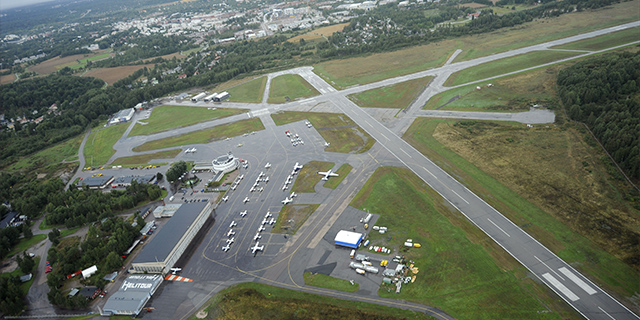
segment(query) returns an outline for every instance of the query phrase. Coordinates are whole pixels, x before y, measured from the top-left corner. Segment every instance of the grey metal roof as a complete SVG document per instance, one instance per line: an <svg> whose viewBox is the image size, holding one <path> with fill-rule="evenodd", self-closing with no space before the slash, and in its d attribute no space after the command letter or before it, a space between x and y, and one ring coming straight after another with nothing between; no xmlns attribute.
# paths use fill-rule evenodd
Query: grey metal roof
<svg viewBox="0 0 640 320"><path fill-rule="evenodd" d="M127 183L131 183L133 179L134 180L135 180L139 183L149 183L153 181L156 177L156 175L147 175L135 176L132 175L128 176L116 177L113 183L116 184Z"/></svg>
<svg viewBox="0 0 640 320"><path fill-rule="evenodd" d="M136 258L132 263L142 263L149 262L164 261L172 250L196 219L197 217L207 204L207 202L196 202L192 203L185 203L175 212L172 218L160 229L152 240L146 244L142 252Z"/></svg>
<svg viewBox="0 0 640 320"><path fill-rule="evenodd" d="M101 177L89 177L81 181L80 181L79 185L84 186L84 185L93 186L101 186L105 184L111 179L114 177L112 176L103 176Z"/></svg>
<svg viewBox="0 0 640 320"><path fill-rule="evenodd" d="M161 275L133 275L126 278L118 291L113 294L104 305L103 310L104 314L116 314L121 313L138 314L151 295L161 283L163 279Z"/></svg>

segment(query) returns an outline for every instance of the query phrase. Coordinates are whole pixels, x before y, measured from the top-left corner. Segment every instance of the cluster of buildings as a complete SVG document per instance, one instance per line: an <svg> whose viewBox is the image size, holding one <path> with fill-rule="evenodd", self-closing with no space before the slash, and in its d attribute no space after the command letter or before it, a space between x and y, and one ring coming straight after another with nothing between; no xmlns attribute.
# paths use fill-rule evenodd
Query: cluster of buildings
<svg viewBox="0 0 640 320"><path fill-rule="evenodd" d="M33 123L38 124L45 120L45 115L42 115L36 118L32 119L28 118L24 115L15 119L14 118L6 119L5 114L0 114L0 126L5 126L10 129L15 129L15 124L18 123L21 125L24 125L29 123ZM47 109L46 114L56 116L60 115L62 113L58 109L57 105L54 103ZM38 110L31 111L31 115L34 116L38 115Z"/></svg>
<svg viewBox="0 0 640 320"><path fill-rule="evenodd" d="M109 185L113 188L122 187L126 187L131 185L132 181L135 181L139 184L150 184L155 182L156 176L155 174L150 174L148 175L132 175L117 177L105 175L100 175L83 179L78 182L77 187L79 189L86 187L90 189L99 190L108 189Z"/></svg>

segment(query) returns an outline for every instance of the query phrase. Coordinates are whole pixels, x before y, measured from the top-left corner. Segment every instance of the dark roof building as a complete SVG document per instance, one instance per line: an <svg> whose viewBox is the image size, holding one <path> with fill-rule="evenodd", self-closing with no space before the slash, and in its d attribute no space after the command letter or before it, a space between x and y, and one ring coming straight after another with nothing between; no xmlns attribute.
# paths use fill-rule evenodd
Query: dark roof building
<svg viewBox="0 0 640 320"><path fill-rule="evenodd" d="M146 273L157 273L166 274L184 252L197 233L213 213L213 206L211 202L183 203L166 224L160 229L152 240L146 244L144 248L132 263L132 272Z"/></svg>
<svg viewBox="0 0 640 320"><path fill-rule="evenodd" d="M140 184L148 184L152 183L156 179L156 175L144 175L140 176L126 176L115 178L112 184L121 187L125 187L131 185L132 181L136 180L135 181Z"/></svg>
<svg viewBox="0 0 640 320"><path fill-rule="evenodd" d="M98 176L94 177L90 177L83 180L79 182L78 187L78 189L82 189L84 186L88 186L91 189L103 189L113 182L114 178L113 176Z"/></svg>

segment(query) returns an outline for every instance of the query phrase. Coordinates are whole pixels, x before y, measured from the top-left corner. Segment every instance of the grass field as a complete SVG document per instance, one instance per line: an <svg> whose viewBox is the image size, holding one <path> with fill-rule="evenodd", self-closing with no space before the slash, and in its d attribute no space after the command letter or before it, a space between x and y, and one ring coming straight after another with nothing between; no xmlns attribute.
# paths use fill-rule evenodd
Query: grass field
<svg viewBox="0 0 640 320"><path fill-rule="evenodd" d="M306 163L303 168L299 171L298 176L295 181L291 189L293 192L304 193L311 193L315 192L314 186L319 182L322 177L316 173L319 171L326 171L332 168L335 164L331 162L311 161Z"/></svg>
<svg viewBox="0 0 640 320"><path fill-rule="evenodd" d="M636 27L597 37L582 40L559 46L553 47L558 49L579 50L590 50L595 51L617 46L633 42L640 40L640 28Z"/></svg>
<svg viewBox="0 0 640 320"><path fill-rule="evenodd" d="M270 114L277 126L280 126L285 124L302 120L308 119L318 131L325 141L332 144L328 147L324 150L330 152L353 153L362 153L368 151L376 141L353 122L350 118L342 114L307 112L287 111L278 113Z"/></svg>
<svg viewBox="0 0 640 320"><path fill-rule="evenodd" d="M312 41L322 39L331 35L336 32L344 30L342 29L350 23L340 23L342 24L337 24L319 28L308 32L304 34L293 37L287 40L289 42L296 43L300 41L300 39L304 39L306 41Z"/></svg>
<svg viewBox="0 0 640 320"><path fill-rule="evenodd" d="M57 71L65 66L69 66L77 63L77 61L98 56L106 54L106 50L100 50L90 54L80 54L63 57L55 57L42 62L36 65L28 67L28 70L40 74L45 74L52 73Z"/></svg>
<svg viewBox="0 0 640 320"><path fill-rule="evenodd" d="M175 128L185 127L202 122L226 117L245 112L247 110L240 109L215 108L215 111L208 108L200 107L176 106L164 105L153 108L150 118L145 120L141 120L136 124L129 134L129 136L142 135L147 135ZM144 125L139 122L147 123Z"/></svg>
<svg viewBox="0 0 640 320"><path fill-rule="evenodd" d="M8 257L12 257L16 254L20 253L39 243L47 238L47 235L43 234L39 234L37 235L33 235L32 239L28 239L22 238L20 241L13 249L8 255Z"/></svg>
<svg viewBox="0 0 640 320"><path fill-rule="evenodd" d="M243 83L233 87L227 89L230 95L229 101L236 102L258 103L262 101L263 94L266 86L267 77L263 76Z"/></svg>
<svg viewBox="0 0 640 320"><path fill-rule="evenodd" d="M500 75L506 73L524 69L578 55L576 52L560 51L537 51L529 53L485 63L456 72L451 75L444 84L446 86L453 86Z"/></svg>
<svg viewBox="0 0 640 320"><path fill-rule="evenodd" d="M284 103L288 101L287 98L291 101L301 98L305 98L317 95L319 95L318 91L299 75L295 74L284 74L286 75L281 75L272 79L270 89L268 101L270 103Z"/></svg>
<svg viewBox="0 0 640 320"><path fill-rule="evenodd" d="M136 71L145 67L152 69L154 65L150 64L146 64L144 65L136 65L124 66L109 68L103 68L91 69L81 75L84 77L94 77L102 80L108 83L108 84L112 84L132 74Z"/></svg>
<svg viewBox="0 0 640 320"><path fill-rule="evenodd" d="M94 61L106 59L112 56L112 54L108 53L102 53L104 54L100 54L81 59L80 59L75 62L73 62L56 66L59 69L61 69L68 66L69 68L74 69L78 69L86 67L87 63L90 61Z"/></svg>
<svg viewBox="0 0 640 320"><path fill-rule="evenodd" d="M370 90L354 94L348 96L348 98L361 107L380 108L392 108L403 109L409 106L414 99L419 95L433 78L434 77L426 77L424 78L412 80L385 87Z"/></svg>
<svg viewBox="0 0 640 320"><path fill-rule="evenodd" d="M16 79L16 78L15 74L9 74L7 75L1 75L0 78L0 85L11 83L15 81Z"/></svg>
<svg viewBox="0 0 640 320"><path fill-rule="evenodd" d="M638 252L637 233L640 223L637 212L624 200L625 196L614 185L601 162L598 154L587 145L573 128L543 127L527 128L521 124L425 119L418 119L405 134L404 139L443 168L524 230L577 269L629 305L632 296L637 294L640 273L629 265L638 261Z"/></svg>
<svg viewBox="0 0 640 320"><path fill-rule="evenodd" d="M324 187L332 189L336 189L339 184L344 180L353 167L350 165L345 163L335 172L340 175L337 177L332 177L323 184Z"/></svg>
<svg viewBox="0 0 640 320"><path fill-rule="evenodd" d="M115 159L111 165L115 166L117 165L121 165L124 167L147 165L151 160L156 159L169 159L173 158L179 154L183 150L179 149L170 150L153 153L127 157L123 157Z"/></svg>
<svg viewBox="0 0 640 320"><path fill-rule="evenodd" d="M464 111L527 111L532 104L542 104L551 108L556 107L555 89L557 70L573 63L573 61L544 68L537 69L480 83L460 87L441 92L430 99L423 108L433 110L438 109ZM477 86L481 86L482 90L476 90ZM490 83L493 87L487 87Z"/></svg>
<svg viewBox="0 0 640 320"><path fill-rule="evenodd" d="M20 158L18 161L6 167L6 170L13 172L30 172L47 173L49 177L61 168L61 163L64 161L77 161L77 153L84 135L79 135L40 151L27 157Z"/></svg>
<svg viewBox="0 0 640 320"><path fill-rule="evenodd" d="M376 304L346 300L296 291L294 286L288 289L257 283L241 283L221 291L206 303L202 313L204 317L191 316L190 320L232 320L277 319L337 319L366 320L375 319L379 320L404 319L435 319L421 312L383 306ZM346 292L345 297L350 296Z"/></svg>
<svg viewBox="0 0 640 320"><path fill-rule="evenodd" d="M132 150L138 152L166 148L175 147L184 145L193 144L206 143L223 139L227 137L232 137L251 132L256 131L264 130L264 126L258 117L251 119L247 119L228 124L220 125L210 129L202 130L168 138L161 139L148 142L134 148Z"/></svg>
<svg viewBox="0 0 640 320"><path fill-rule="evenodd" d="M359 289L359 284L355 282L353 286L350 281L339 279L329 276L322 274L313 274L310 272L305 272L303 275L306 286L307 285L341 291L348 292L357 292Z"/></svg>
<svg viewBox="0 0 640 320"><path fill-rule="evenodd" d="M580 318L563 301L546 288L532 280L526 269L522 266L460 214L452 210L431 188L406 168L380 167L372 176L352 201L351 206L381 215L375 225L388 227L388 232L383 235L376 232L370 233L371 243L384 245L395 250L393 254L401 254L413 261L419 272L414 283L404 285L399 295L382 287L378 293L383 297L412 301L438 307L457 319L543 319ZM408 237L423 247L407 249L402 244Z"/></svg>
<svg viewBox="0 0 640 320"><path fill-rule="evenodd" d="M310 216L319 206L319 204L288 204L290 205L285 205L279 213L278 218L271 231L271 233L280 234L287 234L291 235L296 234L297 230L303 225Z"/></svg>
<svg viewBox="0 0 640 320"><path fill-rule="evenodd" d="M85 163L87 167L96 167L104 165L115 153L113 146L122 136L128 127L129 123L125 123L98 129L94 129L89 136L85 145L84 150Z"/></svg>
<svg viewBox="0 0 640 320"><path fill-rule="evenodd" d="M640 4L640 0L634 0L617 4L610 7L567 14L554 18L539 19L525 24L488 33L462 37L385 53L373 54L363 57L334 60L314 65L314 71L338 89L360 84L370 83L392 77L413 73L442 65L451 54L457 49L463 49L462 53L456 57L455 61L467 60L496 53L557 39L637 20L637 9Z"/></svg>

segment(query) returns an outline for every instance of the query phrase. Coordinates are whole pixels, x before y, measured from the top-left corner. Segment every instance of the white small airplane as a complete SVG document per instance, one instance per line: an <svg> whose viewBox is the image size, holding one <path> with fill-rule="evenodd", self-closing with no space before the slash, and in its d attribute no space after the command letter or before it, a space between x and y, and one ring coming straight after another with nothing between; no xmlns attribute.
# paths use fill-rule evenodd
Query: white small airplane
<svg viewBox="0 0 640 320"><path fill-rule="evenodd" d="M222 201L227 202L229 197L227 196L226 196L222 198Z"/></svg>
<svg viewBox="0 0 640 320"><path fill-rule="evenodd" d="M268 223L267 217L266 219L265 217L261 223L261 225L264 225Z"/></svg>
<svg viewBox="0 0 640 320"><path fill-rule="evenodd" d="M268 223L271 225L275 224L276 220L275 218L271 218Z"/></svg>
<svg viewBox="0 0 640 320"><path fill-rule="evenodd" d="M254 255L254 256L256 255L258 251L263 251L264 247L264 245L260 246L259 247L259 242L256 242L256 245L250 248L252 252Z"/></svg>
<svg viewBox="0 0 640 320"><path fill-rule="evenodd" d="M258 190L259 192L263 192L264 188L262 187L261 186Z"/></svg>
<svg viewBox="0 0 640 320"><path fill-rule="evenodd" d="M291 176L292 176L298 173L296 170L294 170L291 172Z"/></svg>
<svg viewBox="0 0 640 320"><path fill-rule="evenodd" d="M254 185L250 190L250 192L254 192L256 187Z"/></svg>
<svg viewBox="0 0 640 320"><path fill-rule="evenodd" d="M227 234L227 237L231 237L235 235L237 233L235 232L231 229L230 229Z"/></svg>
<svg viewBox="0 0 640 320"><path fill-rule="evenodd" d="M173 275L175 275L183 269L181 268L172 268L170 269Z"/></svg>
<svg viewBox="0 0 640 320"><path fill-rule="evenodd" d="M266 230L264 226L261 226L258 228L258 232L261 232Z"/></svg>
<svg viewBox="0 0 640 320"><path fill-rule="evenodd" d="M266 169L269 169L271 166L270 162L269 164L268 162L265 166Z"/></svg>
<svg viewBox="0 0 640 320"><path fill-rule="evenodd" d="M267 176L264 180L265 183L268 183L269 181L269 177Z"/></svg>
<svg viewBox="0 0 640 320"><path fill-rule="evenodd" d="M285 184L282 189L282 191L284 191L288 188L287 184Z"/></svg>
<svg viewBox="0 0 640 320"><path fill-rule="evenodd" d="M329 142L325 142L324 145L324 147L329 147L330 145L330 143Z"/></svg>
<svg viewBox="0 0 640 320"><path fill-rule="evenodd" d="M234 221L233 220L230 224L229 228L233 228L233 227L237 226L237 223Z"/></svg>
<svg viewBox="0 0 640 320"><path fill-rule="evenodd" d="M256 235L254 237L254 241L255 241L257 242L260 238L261 240L261 236L260 233L256 233Z"/></svg>
<svg viewBox="0 0 640 320"><path fill-rule="evenodd" d="M227 246L222 247L222 249L225 253L226 252L230 249L230 245L225 245Z"/></svg>
<svg viewBox="0 0 640 320"><path fill-rule="evenodd" d="M243 210L245 211L242 211L239 213L241 217L245 217L247 214L247 210Z"/></svg>
<svg viewBox="0 0 640 320"><path fill-rule="evenodd" d="M263 178L261 177L265 176L264 172L261 171L259 175L259 178Z"/></svg>
<svg viewBox="0 0 640 320"><path fill-rule="evenodd" d="M232 185L231 188L231 190L235 191L237 187L237 185Z"/></svg>
<svg viewBox="0 0 640 320"><path fill-rule="evenodd" d="M312 125L309 121L305 121L305 123L309 129L310 127L311 129Z"/></svg>
<svg viewBox="0 0 640 320"><path fill-rule="evenodd" d="M297 161L296 164L294 166L294 170L296 171L303 168L303 165L300 165Z"/></svg>
<svg viewBox="0 0 640 320"><path fill-rule="evenodd" d="M240 180L242 180L244 177L244 175L241 175L237 178Z"/></svg>
<svg viewBox="0 0 640 320"><path fill-rule="evenodd" d="M243 203L245 203L245 204L251 200L247 197L245 197L245 200L244 198Z"/></svg>
<svg viewBox="0 0 640 320"><path fill-rule="evenodd" d="M286 205L287 204L292 202L294 200L292 199L291 199L287 197L283 200L282 199L282 203Z"/></svg>
<svg viewBox="0 0 640 320"><path fill-rule="evenodd" d="M226 240L227 245L231 245L235 240L235 238L231 238Z"/></svg>
<svg viewBox="0 0 640 320"><path fill-rule="evenodd" d="M325 180L325 181L329 179L329 177L335 177L339 176L339 175L331 170L330 170L326 172L317 172L317 174L324 175L324 177L320 180Z"/></svg>
<svg viewBox="0 0 640 320"><path fill-rule="evenodd" d="M290 198L293 198L297 196L298 195L294 192L292 192L290 196Z"/></svg>
<svg viewBox="0 0 640 320"><path fill-rule="evenodd" d="M265 216L265 218L268 218L272 217L272 213L271 215L270 211L268 211Z"/></svg>

